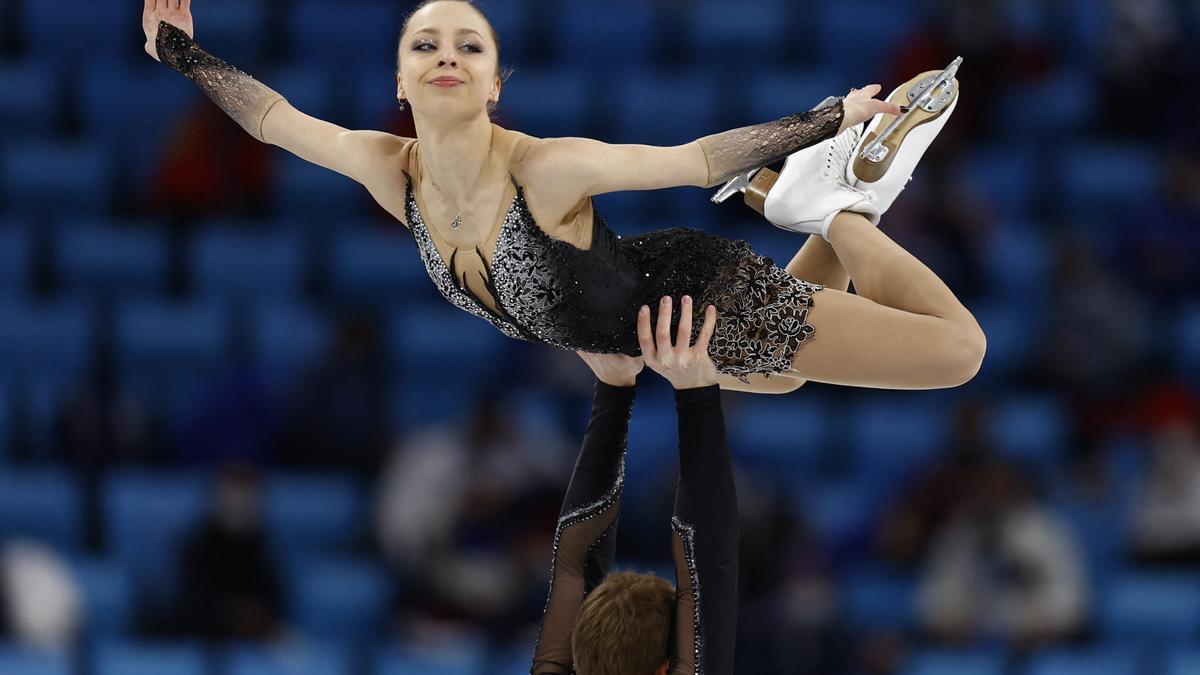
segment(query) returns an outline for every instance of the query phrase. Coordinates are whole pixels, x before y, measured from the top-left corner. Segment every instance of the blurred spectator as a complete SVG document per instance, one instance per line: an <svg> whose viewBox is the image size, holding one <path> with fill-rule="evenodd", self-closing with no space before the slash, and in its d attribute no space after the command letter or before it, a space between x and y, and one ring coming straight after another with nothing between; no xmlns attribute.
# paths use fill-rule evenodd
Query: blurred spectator
<svg viewBox="0 0 1200 675"><path fill-rule="evenodd" d="M881 560L895 566L909 568L926 559L932 537L967 506L987 472L990 452L985 435L989 409L980 399L967 400L957 411L955 434L947 451L938 455L944 458L911 483L894 502L883 510L875 531L875 555Z"/></svg>
<svg viewBox="0 0 1200 675"><path fill-rule="evenodd" d="M401 441L381 475L376 529L382 549L397 570L407 578L406 615L401 618L418 632L444 627L482 626L497 641L507 640L523 621L531 619L530 590L544 583L544 547L540 558L525 555L532 536L551 529L561 500L562 482L568 474L561 459L570 455L561 438L540 437L525 428L499 395L489 395L478 404L466 424L432 429ZM536 537L547 548L550 543Z"/></svg>
<svg viewBox="0 0 1200 675"><path fill-rule="evenodd" d="M69 648L78 635L83 616L83 593L69 566L56 552L42 545L26 541L10 541L4 545L0 557L0 611L4 616L0 621L0 627L7 626L10 639L27 646L43 649Z"/></svg>
<svg viewBox="0 0 1200 675"><path fill-rule="evenodd" d="M282 463L310 468L333 467L354 468L366 473L375 473L386 449L389 430L385 409L387 397L378 330L369 316L348 316L340 322L335 339L323 360L304 380L285 409L277 454Z"/></svg>
<svg viewBox="0 0 1200 675"><path fill-rule="evenodd" d="M216 106L206 99L197 98L196 103L180 122L160 164L152 174L149 186L142 197L150 211L192 219L218 214L224 217L236 214L259 215L265 213L271 177L270 170L271 148L247 134Z"/></svg>
<svg viewBox="0 0 1200 675"><path fill-rule="evenodd" d="M177 613L179 627L187 634L219 639L262 640L272 638L281 628L281 591L277 581L279 571L268 552L262 527L258 476L244 465L231 465L222 471L215 484L211 513L196 532L189 537L184 547Z"/></svg>
<svg viewBox="0 0 1200 675"><path fill-rule="evenodd" d="M1151 431L1151 449L1149 469L1140 486L1134 507L1132 533L1132 551L1136 560L1145 563L1172 563L1188 566L1200 565L1200 426L1194 413L1181 411L1172 419L1165 419Z"/></svg>
<svg viewBox="0 0 1200 675"><path fill-rule="evenodd" d="M1028 479L1016 468L995 461L988 466L969 502L935 537L918 596L923 625L936 638L953 642L968 642L983 638L999 637L1027 646L1074 637L1083 629L1089 602L1083 555L1070 529L1032 492Z"/></svg>

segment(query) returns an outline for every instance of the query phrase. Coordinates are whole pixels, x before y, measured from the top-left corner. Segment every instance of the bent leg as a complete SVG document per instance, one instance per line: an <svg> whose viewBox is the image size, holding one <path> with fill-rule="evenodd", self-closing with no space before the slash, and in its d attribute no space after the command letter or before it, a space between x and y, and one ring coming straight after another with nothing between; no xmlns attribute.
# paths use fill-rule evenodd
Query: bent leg
<svg viewBox="0 0 1200 675"><path fill-rule="evenodd" d="M883 305L868 298L832 289L827 289L816 293L808 318L815 331L796 353L793 362L794 376L832 384L891 389L932 389L958 386L972 379L980 367L986 345L982 331L961 321L907 311Z"/></svg>

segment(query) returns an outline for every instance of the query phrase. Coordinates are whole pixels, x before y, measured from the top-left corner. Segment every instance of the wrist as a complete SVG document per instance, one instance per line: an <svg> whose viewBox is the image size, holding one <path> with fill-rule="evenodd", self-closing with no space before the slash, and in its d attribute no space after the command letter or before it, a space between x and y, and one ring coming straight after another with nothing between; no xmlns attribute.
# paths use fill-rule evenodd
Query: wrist
<svg viewBox="0 0 1200 675"><path fill-rule="evenodd" d="M620 388L627 388L636 387L636 376L626 378L624 377L607 377L597 377L599 381L611 387Z"/></svg>

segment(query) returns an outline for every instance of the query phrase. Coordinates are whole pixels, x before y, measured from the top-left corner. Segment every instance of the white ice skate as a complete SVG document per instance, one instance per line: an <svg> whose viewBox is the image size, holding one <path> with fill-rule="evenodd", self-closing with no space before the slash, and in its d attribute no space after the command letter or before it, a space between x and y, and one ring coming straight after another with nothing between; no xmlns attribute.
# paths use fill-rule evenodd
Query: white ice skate
<svg viewBox="0 0 1200 675"><path fill-rule="evenodd" d="M880 213L886 212L909 181L917 164L933 140L945 125L957 104L960 85L955 77L963 57L957 57L945 70L924 72L898 87L886 99L900 106L907 106L907 112L898 116L886 114L876 115L868 125L847 169L846 180L852 187L876 192Z"/></svg>
<svg viewBox="0 0 1200 675"><path fill-rule="evenodd" d="M962 60L959 56L945 70L925 72L893 91L888 100L909 108L901 116L879 115L872 119L865 131L858 127L845 130L840 138L852 133L857 134L852 162L847 160L844 165L846 186L875 195L873 208L863 208L864 215L876 223L909 181L916 164L948 119L957 102L958 82L954 77ZM796 228L781 224L767 214L766 201L777 202L778 193L774 188L781 175L768 168L760 168L731 179L712 198L713 203L721 203L737 192L743 192L746 203L778 226L788 229ZM805 164L823 166L813 161L814 157L827 153L836 138L798 151L788 158L784 173L791 174L789 167ZM837 97L828 97L813 110L835 104ZM829 222L822 222L826 232Z"/></svg>

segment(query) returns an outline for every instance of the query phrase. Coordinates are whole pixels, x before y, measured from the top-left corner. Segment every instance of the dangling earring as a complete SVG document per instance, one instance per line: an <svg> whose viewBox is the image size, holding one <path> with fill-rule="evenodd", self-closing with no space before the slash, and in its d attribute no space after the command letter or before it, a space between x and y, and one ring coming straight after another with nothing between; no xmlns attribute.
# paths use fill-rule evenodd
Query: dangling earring
<svg viewBox="0 0 1200 675"><path fill-rule="evenodd" d="M406 110L407 106L407 100L405 99L399 99L399 110L403 112L404 111Z"/></svg>

